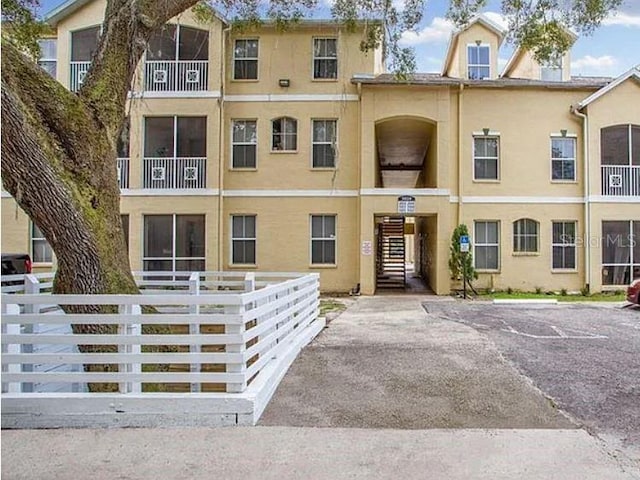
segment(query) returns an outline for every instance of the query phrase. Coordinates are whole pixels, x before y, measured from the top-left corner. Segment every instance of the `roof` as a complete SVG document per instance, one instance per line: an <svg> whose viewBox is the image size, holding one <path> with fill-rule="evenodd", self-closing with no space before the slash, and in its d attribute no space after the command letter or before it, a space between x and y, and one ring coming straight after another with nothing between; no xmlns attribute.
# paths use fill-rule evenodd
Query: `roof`
<svg viewBox="0 0 640 480"><path fill-rule="evenodd" d="M500 26L481 13L480 15L474 17L466 26L459 30L452 33L448 46L442 72L444 75L447 71L455 50L458 38L460 34L467 30L473 25L477 23L481 23L487 28L495 33L499 38L499 46L503 42L507 32Z"/></svg>
<svg viewBox="0 0 640 480"><path fill-rule="evenodd" d="M591 103L609 92L630 78L633 78L640 81L640 63L611 82L604 86L596 92L581 102L577 105L577 109L582 109L587 106Z"/></svg>
<svg viewBox="0 0 640 480"><path fill-rule="evenodd" d="M44 14L43 20L50 25L54 27L60 22L94 0L67 0L55 8ZM214 9L215 14L223 23L227 24L229 23L218 11Z"/></svg>
<svg viewBox="0 0 640 480"><path fill-rule="evenodd" d="M436 73L416 73L406 80L399 80L392 74L387 73L372 77L358 76L352 78L352 83L360 83L364 85L414 85L437 86L455 86L462 85L474 87L506 88L513 87L547 88L560 89L601 89L609 85L612 79L604 77L574 77L569 81L558 82L528 79L508 78L504 77L492 80L472 80L449 77Z"/></svg>

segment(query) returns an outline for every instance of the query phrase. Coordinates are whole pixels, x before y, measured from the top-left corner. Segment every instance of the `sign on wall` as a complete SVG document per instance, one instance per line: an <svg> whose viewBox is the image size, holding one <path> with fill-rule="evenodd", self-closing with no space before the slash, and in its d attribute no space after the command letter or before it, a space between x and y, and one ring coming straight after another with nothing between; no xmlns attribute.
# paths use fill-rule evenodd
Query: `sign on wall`
<svg viewBox="0 0 640 480"><path fill-rule="evenodd" d="M363 240L361 249L362 255L369 256L373 255L372 254L372 242L370 241L364 241Z"/></svg>
<svg viewBox="0 0 640 480"><path fill-rule="evenodd" d="M405 196L407 195L398 197L398 213L406 214L415 212L415 197L411 196Z"/></svg>

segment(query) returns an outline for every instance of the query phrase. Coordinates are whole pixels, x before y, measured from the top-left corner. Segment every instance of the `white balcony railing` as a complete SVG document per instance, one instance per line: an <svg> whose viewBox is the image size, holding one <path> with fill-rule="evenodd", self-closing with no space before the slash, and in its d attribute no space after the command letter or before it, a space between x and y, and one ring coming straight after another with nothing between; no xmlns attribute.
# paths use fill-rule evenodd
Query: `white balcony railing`
<svg viewBox="0 0 640 480"><path fill-rule="evenodd" d="M117 174L119 187L122 189L129 189L129 158L117 158Z"/></svg>
<svg viewBox="0 0 640 480"><path fill-rule="evenodd" d="M602 196L640 196L640 166L601 166L602 182Z"/></svg>
<svg viewBox="0 0 640 480"><path fill-rule="evenodd" d="M206 91L208 84L208 61L177 61L145 61L144 90L151 92L171 92L194 91Z"/></svg>
<svg viewBox="0 0 640 480"><path fill-rule="evenodd" d="M69 87L72 92L77 92L83 84L86 73L89 69L91 62L87 61L71 61L70 64L70 82Z"/></svg>
<svg viewBox="0 0 640 480"><path fill-rule="evenodd" d="M186 158L143 158L143 188L154 189L199 189L206 188L206 158Z"/></svg>

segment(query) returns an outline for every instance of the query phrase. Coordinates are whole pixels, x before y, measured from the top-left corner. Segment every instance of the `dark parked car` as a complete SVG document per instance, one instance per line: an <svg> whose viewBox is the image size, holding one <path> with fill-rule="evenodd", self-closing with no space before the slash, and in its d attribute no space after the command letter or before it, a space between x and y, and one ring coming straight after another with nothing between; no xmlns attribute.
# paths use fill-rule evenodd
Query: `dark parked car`
<svg viewBox="0 0 640 480"><path fill-rule="evenodd" d="M2 264L1 275L10 275L31 273L32 269L32 263L29 254L1 254Z"/></svg>
<svg viewBox="0 0 640 480"><path fill-rule="evenodd" d="M640 305L640 278L633 281L630 285L627 290L627 301L635 304Z"/></svg>

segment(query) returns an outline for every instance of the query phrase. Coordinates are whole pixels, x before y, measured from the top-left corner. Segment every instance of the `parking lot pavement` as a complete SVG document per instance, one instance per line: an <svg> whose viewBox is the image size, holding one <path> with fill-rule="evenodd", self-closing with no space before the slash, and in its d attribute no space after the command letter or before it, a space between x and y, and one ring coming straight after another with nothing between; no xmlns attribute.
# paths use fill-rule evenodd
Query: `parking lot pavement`
<svg viewBox="0 0 640 480"><path fill-rule="evenodd" d="M640 309L621 309L620 305L610 306L582 304L534 305L500 305L482 302L424 302L423 306L433 321L446 319L469 325L485 335L494 342L500 352L563 410L580 422L590 431L597 434L615 449L619 449L640 465Z"/></svg>

